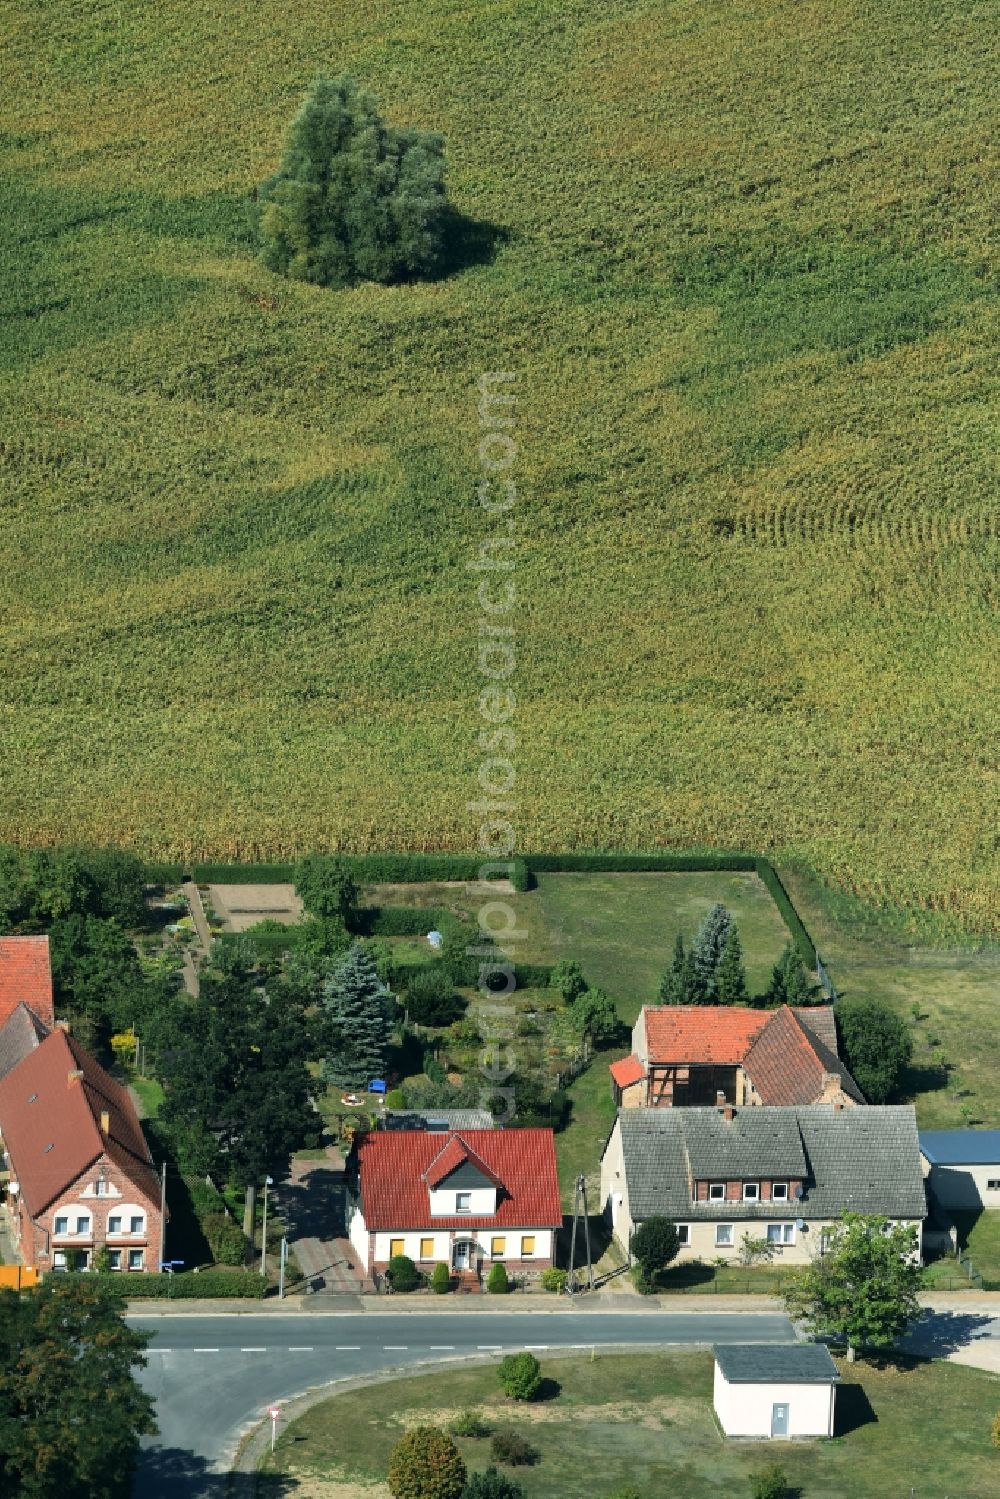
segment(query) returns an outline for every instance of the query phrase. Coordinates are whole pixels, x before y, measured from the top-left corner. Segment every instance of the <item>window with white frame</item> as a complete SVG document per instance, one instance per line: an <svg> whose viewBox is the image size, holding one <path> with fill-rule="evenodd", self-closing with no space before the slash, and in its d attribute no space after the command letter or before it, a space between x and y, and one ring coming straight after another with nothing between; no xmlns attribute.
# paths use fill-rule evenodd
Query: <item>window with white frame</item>
<svg viewBox="0 0 1000 1499"><path fill-rule="evenodd" d="M690 1224L677 1224L678 1242L680 1246L686 1246L690 1244Z"/></svg>
<svg viewBox="0 0 1000 1499"><path fill-rule="evenodd" d="M795 1225L791 1223L776 1223L767 1225L767 1240L770 1245L789 1245L795 1243Z"/></svg>
<svg viewBox="0 0 1000 1499"><path fill-rule="evenodd" d="M772 1200L777 1201L788 1201L788 1182L776 1182L772 1184Z"/></svg>
<svg viewBox="0 0 1000 1499"><path fill-rule="evenodd" d="M467 1214L471 1213L471 1192L456 1192L456 1214Z"/></svg>
<svg viewBox="0 0 1000 1499"><path fill-rule="evenodd" d="M110 1270L121 1270L122 1266L122 1251L119 1249L111 1249L107 1251Z"/></svg>
<svg viewBox="0 0 1000 1499"><path fill-rule="evenodd" d="M759 1199L760 1193L760 1187L758 1182L744 1182L742 1188L743 1201L755 1201Z"/></svg>
<svg viewBox="0 0 1000 1499"><path fill-rule="evenodd" d="M99 1177L95 1183L95 1192L98 1197L101 1197L110 1195L110 1185L105 1178Z"/></svg>
<svg viewBox="0 0 1000 1499"><path fill-rule="evenodd" d="M110 1234L120 1234L122 1231L122 1224L123 1220L121 1214L109 1215L107 1222L107 1232Z"/></svg>
<svg viewBox="0 0 1000 1499"><path fill-rule="evenodd" d="M726 1188L725 1183L710 1183L709 1188L709 1201L720 1201L725 1200Z"/></svg>
<svg viewBox="0 0 1000 1499"><path fill-rule="evenodd" d="M130 1216L129 1225L129 1232L134 1235L143 1234L145 1226L145 1220L143 1215L139 1214Z"/></svg>
<svg viewBox="0 0 1000 1499"><path fill-rule="evenodd" d="M721 1223L716 1225L715 1244L720 1247L729 1246L733 1244L734 1225L730 1223Z"/></svg>
<svg viewBox="0 0 1000 1499"><path fill-rule="evenodd" d="M128 1269L131 1271L141 1271L144 1267L144 1251L141 1249L133 1249L128 1251Z"/></svg>
<svg viewBox="0 0 1000 1499"><path fill-rule="evenodd" d="M75 1221L75 1233L78 1235L83 1235L90 1232L91 1220L89 1214L77 1214Z"/></svg>
<svg viewBox="0 0 1000 1499"><path fill-rule="evenodd" d="M54 1220L54 1233L57 1235L65 1235L69 1233L69 1218L65 1215L57 1215Z"/></svg>
<svg viewBox="0 0 1000 1499"><path fill-rule="evenodd" d="M1000 1190L1000 1179L988 1179L987 1184L987 1190Z"/></svg>
<svg viewBox="0 0 1000 1499"><path fill-rule="evenodd" d="M53 1268L58 1271L66 1269L66 1253L63 1251L55 1251L53 1258Z"/></svg>

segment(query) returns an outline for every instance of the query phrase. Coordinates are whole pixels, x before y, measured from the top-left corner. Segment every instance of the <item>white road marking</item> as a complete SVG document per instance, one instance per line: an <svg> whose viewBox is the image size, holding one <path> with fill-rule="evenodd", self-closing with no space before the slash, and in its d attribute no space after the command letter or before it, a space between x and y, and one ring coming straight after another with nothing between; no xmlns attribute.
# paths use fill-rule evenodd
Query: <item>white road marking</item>
<svg viewBox="0 0 1000 1499"><path fill-rule="evenodd" d="M500 1351L503 1345L477 1345L478 1351Z"/></svg>
<svg viewBox="0 0 1000 1499"><path fill-rule="evenodd" d="M550 1345L527 1344L529 1345L524 1345L527 1351L547 1351Z"/></svg>
<svg viewBox="0 0 1000 1499"><path fill-rule="evenodd" d="M408 1345L383 1345L383 1351L408 1351Z"/></svg>
<svg viewBox="0 0 1000 1499"><path fill-rule="evenodd" d="M360 1345L336 1345L335 1351L360 1351Z"/></svg>
<svg viewBox="0 0 1000 1499"><path fill-rule="evenodd" d="M454 1351L455 1345L430 1345L430 1351Z"/></svg>
<svg viewBox="0 0 1000 1499"><path fill-rule="evenodd" d="M240 1349L242 1353L262 1353L267 1351L265 1347L245 1347Z"/></svg>
<svg viewBox="0 0 1000 1499"><path fill-rule="evenodd" d="M310 1346L290 1346L288 1350L290 1352L312 1352L313 1348Z"/></svg>
<svg viewBox="0 0 1000 1499"><path fill-rule="evenodd" d="M197 1353L215 1353L219 1352L219 1348L208 1348L196 1347L192 1350Z"/></svg>

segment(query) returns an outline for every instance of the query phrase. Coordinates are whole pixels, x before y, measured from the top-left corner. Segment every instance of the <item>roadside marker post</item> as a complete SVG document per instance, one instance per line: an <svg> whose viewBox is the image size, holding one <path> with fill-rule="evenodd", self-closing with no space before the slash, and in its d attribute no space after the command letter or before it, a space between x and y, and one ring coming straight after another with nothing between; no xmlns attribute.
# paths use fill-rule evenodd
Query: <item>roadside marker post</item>
<svg viewBox="0 0 1000 1499"><path fill-rule="evenodd" d="M271 1452L273 1453L275 1449L276 1433L277 1423L281 1414L281 1408L277 1406L272 1406L268 1408L268 1414L271 1420Z"/></svg>

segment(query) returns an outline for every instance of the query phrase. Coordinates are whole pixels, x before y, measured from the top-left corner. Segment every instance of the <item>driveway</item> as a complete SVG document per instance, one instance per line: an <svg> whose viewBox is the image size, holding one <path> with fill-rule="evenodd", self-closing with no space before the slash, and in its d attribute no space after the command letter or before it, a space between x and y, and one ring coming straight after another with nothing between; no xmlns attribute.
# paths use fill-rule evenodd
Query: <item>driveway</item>
<svg viewBox="0 0 1000 1499"><path fill-rule="evenodd" d="M372 1289L346 1236L345 1206L346 1196L343 1157L334 1147L328 1147L322 1161L293 1160L290 1175L274 1189L275 1203L286 1225L289 1246L305 1278L305 1289L310 1295L352 1299L341 1307L348 1311L364 1289Z"/></svg>

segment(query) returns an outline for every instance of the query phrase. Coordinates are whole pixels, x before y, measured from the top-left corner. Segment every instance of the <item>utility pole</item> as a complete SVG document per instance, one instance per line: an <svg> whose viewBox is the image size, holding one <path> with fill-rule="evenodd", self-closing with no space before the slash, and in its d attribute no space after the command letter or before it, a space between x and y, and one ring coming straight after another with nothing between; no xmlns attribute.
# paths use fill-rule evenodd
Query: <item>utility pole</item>
<svg viewBox="0 0 1000 1499"><path fill-rule="evenodd" d="M267 1221L268 1185L273 1185L273 1179L267 1174L264 1179L263 1210L262 1241L262 1246L260 1266L260 1272L263 1276L266 1272L266 1255Z"/></svg>
<svg viewBox="0 0 1000 1499"><path fill-rule="evenodd" d="M166 1214L166 1182L167 1162L163 1160L161 1166L161 1185L160 1218L159 1261L161 1265L165 1258Z"/></svg>
<svg viewBox="0 0 1000 1499"><path fill-rule="evenodd" d="M284 1299L285 1272L287 1257L287 1237L282 1237L280 1246L279 1265L279 1284L278 1293L279 1299Z"/></svg>
<svg viewBox="0 0 1000 1499"><path fill-rule="evenodd" d="M583 1221L586 1255L588 1285L591 1290L595 1287L592 1260L587 1205L585 1177L582 1173L577 1179L576 1184L573 1221L571 1234L570 1261L566 1289L571 1293L576 1290L575 1260L576 1250L577 1227L581 1216Z"/></svg>

